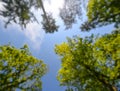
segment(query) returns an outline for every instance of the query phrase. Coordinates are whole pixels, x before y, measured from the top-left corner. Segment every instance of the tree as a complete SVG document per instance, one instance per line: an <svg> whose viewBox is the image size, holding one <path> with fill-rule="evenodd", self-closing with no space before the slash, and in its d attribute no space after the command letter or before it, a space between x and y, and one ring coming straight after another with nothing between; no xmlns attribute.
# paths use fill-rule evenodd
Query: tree
<svg viewBox="0 0 120 91"><path fill-rule="evenodd" d="M85 39L78 37L76 37L72 39L68 38L68 42L66 44L65 42L60 45L56 45L55 50L55 51L61 58L61 68L58 73L58 79L61 85L63 86L67 86L69 88L65 91L117 91L117 86L120 86L120 44L120 30L116 30L110 34L106 34L103 36L98 38L94 38L94 36L86 37Z"/></svg>
<svg viewBox="0 0 120 91"><path fill-rule="evenodd" d="M99 27L110 24L114 23L116 28L120 27L120 4L119 0L106 0L108 1L104 0L89 0L88 3L87 7L87 11L88 21L86 21L86 22L82 24L81 29L84 31L89 30L93 28Z"/></svg>
<svg viewBox="0 0 120 91"><path fill-rule="evenodd" d="M15 23L20 24L22 28L25 28L27 24L34 21L39 23L36 18L34 14L35 13L31 11L31 8L40 9L42 9L43 13L44 14L40 14L45 17L42 17L44 21L46 21L43 25L43 27L46 33L57 31L58 27L55 23L55 19L53 19L52 14L50 19L49 16L45 10L43 3L43 1L41 0L3 0L0 2L2 2L5 9L6 10L1 10L0 13L0 15L6 18L7 18L7 20L5 26L6 28L7 26L7 25L14 22ZM44 26L48 26L49 27L49 31L46 27Z"/></svg>
<svg viewBox="0 0 120 91"><path fill-rule="evenodd" d="M86 7L87 7L85 11L86 11L87 15L87 21L83 23L80 27L81 30L84 31L88 31L94 28L104 26L110 24L115 24L115 27L120 27L120 4L119 0L65 0L65 1L64 5L62 9L60 9L60 16L64 23L66 27L66 29L68 29L72 27L72 24L76 23L76 18L77 16L80 17L84 15L82 12L83 12L83 6Z"/></svg>
<svg viewBox="0 0 120 91"><path fill-rule="evenodd" d="M80 6L81 4L81 0L63 0L65 1L63 6L64 7L60 9L60 16L64 23L66 27L66 29L67 29L71 28L73 23L76 23L76 17L78 16L80 19L82 12L81 14L82 11Z"/></svg>
<svg viewBox="0 0 120 91"><path fill-rule="evenodd" d="M25 90L30 90L34 91L34 89L39 89L39 91L42 89L41 85L42 87L41 77L46 73L47 69L46 65L43 62L43 61L36 58L32 56L28 49L27 45L23 45L25 46L19 49L16 49L15 47L8 45L3 45L5 46L0 46L0 91L15 91L16 89L20 89L24 91L24 90L27 91Z"/></svg>

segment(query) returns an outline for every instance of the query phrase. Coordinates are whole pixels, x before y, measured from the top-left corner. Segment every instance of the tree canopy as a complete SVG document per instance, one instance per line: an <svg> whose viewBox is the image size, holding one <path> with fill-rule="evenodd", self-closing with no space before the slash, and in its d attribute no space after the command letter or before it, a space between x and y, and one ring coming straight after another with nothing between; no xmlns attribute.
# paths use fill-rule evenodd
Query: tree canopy
<svg viewBox="0 0 120 91"><path fill-rule="evenodd" d="M39 89L39 91L43 88L42 87L41 77L46 73L47 69L46 65L43 62L43 61L36 58L32 56L28 49L27 45L23 45L25 46L19 49L16 49L15 47L8 45L3 45L5 46L0 46L0 91L16 91L14 90L19 89L25 91L27 90L34 91L37 89Z"/></svg>
<svg viewBox="0 0 120 91"><path fill-rule="evenodd" d="M69 88L65 91L117 91L117 87L120 86L120 44L120 30L115 30L117 31L114 31L110 34L105 34L104 36L96 38L93 35L84 39L79 37L78 36L72 39L68 38L68 42L67 43L65 42L59 45L56 45L55 50L55 51L61 58L61 68L58 73L58 79L61 85L63 86L67 86Z"/></svg>
<svg viewBox="0 0 120 91"><path fill-rule="evenodd" d="M34 14L34 12L30 10L33 8L38 9L42 9L43 13L43 15L41 12L41 17L43 18L43 22L45 23L42 23L43 29L44 29L46 33L51 33L58 30L58 26L54 23L56 23L54 17L53 19L52 15L47 14L47 12L46 12L44 7L43 2L42 0L1 0L2 4L3 5L5 9L4 9L0 11L0 15L7 19L5 25L6 28L8 26L6 25L13 23L13 22L18 24L21 25L22 28L25 28L27 24L31 22L35 22L39 23L39 22Z"/></svg>
<svg viewBox="0 0 120 91"><path fill-rule="evenodd" d="M82 24L81 28L84 32L84 30L89 30L93 28L100 27L105 25L112 24L112 23L116 25L114 26L118 28L119 26L120 28L120 6L119 8L120 4L120 1L118 0L106 0L108 1L104 0L89 0L88 2L87 9L87 13L88 21L86 21L86 22Z"/></svg>
<svg viewBox="0 0 120 91"><path fill-rule="evenodd" d="M80 27L81 30L84 31L88 31L94 28L104 26L110 24L115 24L115 27L120 27L120 4L119 0L87 0L88 2L87 4L86 0L63 0L65 1L64 5L62 9L60 9L60 16L64 23L67 29L72 27L73 24L77 22L76 21L77 16L80 17L84 15L83 12L83 6L88 8L85 9L87 14L87 18L88 18L86 22L83 23ZM78 19L77 20L78 22Z"/></svg>
<svg viewBox="0 0 120 91"><path fill-rule="evenodd" d="M66 27L66 29L67 29L71 28L74 23L76 23L76 21L77 15L80 19L82 12L82 10L80 6L81 4L81 0L64 0L64 3L63 8L60 9L60 16L64 23Z"/></svg>

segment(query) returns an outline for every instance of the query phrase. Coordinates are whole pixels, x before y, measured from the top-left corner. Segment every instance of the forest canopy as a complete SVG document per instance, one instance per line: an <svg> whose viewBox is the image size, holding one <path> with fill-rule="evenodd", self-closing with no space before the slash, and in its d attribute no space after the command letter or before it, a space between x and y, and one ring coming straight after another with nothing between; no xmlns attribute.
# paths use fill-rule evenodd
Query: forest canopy
<svg viewBox="0 0 120 91"><path fill-rule="evenodd" d="M63 21L66 29L71 29L73 24L80 20L84 16L83 11L83 7L85 4L85 11L87 16L87 20L80 25L81 31L89 31L95 28L101 27L113 24L115 29L110 33L98 36L93 34L90 36L83 36L86 38L82 38L76 35L76 36L72 38L67 38L67 42L63 42L62 44L55 46L55 50L56 54L60 56L61 62L61 67L58 73L57 78L61 86L67 86L66 91L119 91L116 89L120 88L120 1L118 0L64 0L64 4L60 11L59 16ZM21 48L16 48L10 45L0 45L0 91L13 91L17 89L31 91L42 91L42 83L41 78L45 75L47 71L47 67L42 60L37 59L31 54L27 45L25 45ZM43 29L47 33L53 33L58 30L59 26L56 25L56 21L52 15L52 11L51 13L46 12L44 4L44 0L1 0L0 3L5 8L0 10L0 16L5 17L5 28L10 24L14 23L19 24L22 28L26 28L27 24L32 22L36 22L41 24ZM31 9L41 10L40 15L38 18L42 18L42 20L38 21L34 13Z"/></svg>

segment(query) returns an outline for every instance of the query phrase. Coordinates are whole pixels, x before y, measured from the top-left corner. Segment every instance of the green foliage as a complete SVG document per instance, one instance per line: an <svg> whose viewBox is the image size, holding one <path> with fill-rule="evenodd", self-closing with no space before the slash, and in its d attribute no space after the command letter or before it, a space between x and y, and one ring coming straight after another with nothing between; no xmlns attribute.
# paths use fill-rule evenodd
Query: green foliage
<svg viewBox="0 0 120 91"><path fill-rule="evenodd" d="M76 18L78 17L82 18L81 17L83 14L83 7L87 7L86 10L88 20L84 22L80 27L81 30L84 31L88 31L94 28L103 26L111 24L115 24L116 29L117 28L120 27L120 1L118 0L63 0L65 1L62 9L60 9L60 16L64 23L66 27L66 29L72 28L72 26L75 22L76 24Z"/></svg>
<svg viewBox="0 0 120 91"><path fill-rule="evenodd" d="M85 30L89 30L96 27L100 27L106 25L114 23L115 25L115 27L120 27L119 25L120 23L120 6L119 8L120 4L120 1L118 0L89 0L88 2L87 11L88 21L85 22L81 27L81 29L87 31Z"/></svg>
<svg viewBox="0 0 120 91"><path fill-rule="evenodd" d="M46 65L43 62L43 61L36 58L32 56L28 49L27 45L24 45L24 47L19 49L16 49L15 47L8 45L3 45L5 46L0 46L0 91L13 91L17 88L21 89L22 90L34 89L39 88L39 89L43 88L41 86L42 82L41 81L41 77L46 73L47 69Z"/></svg>
<svg viewBox="0 0 120 91"><path fill-rule="evenodd" d="M59 80L61 85L69 87L67 88L69 89L65 91L69 91L111 91L117 91L116 86L119 85L120 77L120 32L119 32L120 30L117 30L110 34L107 34L99 38L94 38L94 36L93 35L84 39L79 37L76 37L72 39L68 38L68 42L67 43L63 43L60 45L56 45L55 50L55 51L61 58L61 68L58 73L58 80Z"/></svg>

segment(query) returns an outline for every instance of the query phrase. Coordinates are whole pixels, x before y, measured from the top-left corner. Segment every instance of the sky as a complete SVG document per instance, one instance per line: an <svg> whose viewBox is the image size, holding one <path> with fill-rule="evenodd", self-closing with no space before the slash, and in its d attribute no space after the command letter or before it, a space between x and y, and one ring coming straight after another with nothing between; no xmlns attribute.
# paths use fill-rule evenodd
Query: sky
<svg viewBox="0 0 120 91"><path fill-rule="evenodd" d="M4 28L4 21L3 23L4 18L2 17L0 17L1 18L0 23L0 45L5 45L10 43L12 45L18 48L22 47L24 44L28 44L29 47L32 54L37 58L43 60L46 65L47 63L48 69L48 71L46 75L42 77L43 87L42 85L43 90L41 91L64 91L65 89L65 87L63 87L59 86L59 83L56 78L58 71L59 70L61 66L60 65L60 58L55 54L54 49L55 45L67 41L66 38L67 37L71 37L75 35L79 35L82 37L88 36L92 34L91 33L97 34L98 33L103 34L109 32L111 32L107 30L111 30L112 26L103 27L98 29L95 29L89 32L81 32L79 29L79 27L82 21L80 21L72 27L73 28L69 30L65 30L65 27L63 23L59 17L58 18L59 12L59 8L62 7L63 3L63 0L48 0L50 1L45 0L44 4L46 11L51 12L56 20L58 25L60 25L59 31L52 34L47 34L42 30L41 25L36 23L32 23L28 24L26 29L22 30L21 29L19 25L13 24L10 25L6 28ZM35 13L39 20L40 18L41 20L39 11L36 11Z"/></svg>

